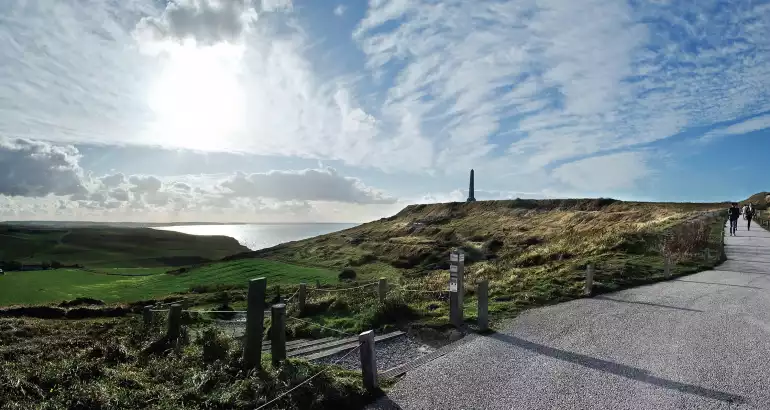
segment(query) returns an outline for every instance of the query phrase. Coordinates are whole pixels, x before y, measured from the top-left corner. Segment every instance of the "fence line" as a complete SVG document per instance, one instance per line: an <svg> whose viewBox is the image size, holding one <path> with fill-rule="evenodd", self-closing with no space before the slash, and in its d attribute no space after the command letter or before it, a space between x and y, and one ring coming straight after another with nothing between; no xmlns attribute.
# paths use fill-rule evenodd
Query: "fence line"
<svg viewBox="0 0 770 410"><path fill-rule="evenodd" d="M360 349L363 343L359 343L359 345L341 357L331 364L326 366L321 370L312 376L297 385L268 402L257 408L254 410L259 410L263 409L272 404L276 402L295 390L304 385L308 383L328 370L333 366L336 365L349 356Z"/></svg>

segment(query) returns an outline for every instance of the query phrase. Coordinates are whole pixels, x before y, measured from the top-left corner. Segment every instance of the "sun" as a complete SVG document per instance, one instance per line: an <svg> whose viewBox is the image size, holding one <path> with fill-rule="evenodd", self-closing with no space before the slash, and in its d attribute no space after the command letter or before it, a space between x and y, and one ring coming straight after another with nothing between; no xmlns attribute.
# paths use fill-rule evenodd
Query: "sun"
<svg viewBox="0 0 770 410"><path fill-rule="evenodd" d="M239 79L241 75L240 65L243 49L236 45L224 44L202 47L197 46L192 42L169 49L164 64L149 95L149 104L155 116L151 129L152 138L160 145L199 150L215 150L223 148L243 127L245 110L245 95Z"/></svg>

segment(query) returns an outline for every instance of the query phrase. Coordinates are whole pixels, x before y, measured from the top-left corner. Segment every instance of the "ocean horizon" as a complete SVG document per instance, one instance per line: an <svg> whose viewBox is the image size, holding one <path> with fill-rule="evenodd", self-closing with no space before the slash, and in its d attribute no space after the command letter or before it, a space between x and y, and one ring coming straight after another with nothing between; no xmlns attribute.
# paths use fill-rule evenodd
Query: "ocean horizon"
<svg viewBox="0 0 770 410"><path fill-rule="evenodd" d="M193 235L210 236L215 235L232 237L244 246L252 250L264 249L284 243L313 237L347 229L360 225L359 223L251 223L247 224L195 224L160 226L153 227L153 229L172 231Z"/></svg>

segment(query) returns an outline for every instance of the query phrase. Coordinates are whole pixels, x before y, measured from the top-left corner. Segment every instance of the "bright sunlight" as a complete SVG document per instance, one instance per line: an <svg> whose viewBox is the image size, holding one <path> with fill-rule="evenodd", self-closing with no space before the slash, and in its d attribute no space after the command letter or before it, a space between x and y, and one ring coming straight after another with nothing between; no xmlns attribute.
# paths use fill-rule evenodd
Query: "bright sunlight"
<svg viewBox="0 0 770 410"><path fill-rule="evenodd" d="M150 92L149 103L157 118L150 131L154 140L163 145L199 150L215 150L227 144L228 137L241 130L244 122L245 104L245 96L239 80L240 72L240 61L243 51L242 47L229 44L220 44L213 46L199 47L192 42L169 48L165 64L157 82Z"/></svg>

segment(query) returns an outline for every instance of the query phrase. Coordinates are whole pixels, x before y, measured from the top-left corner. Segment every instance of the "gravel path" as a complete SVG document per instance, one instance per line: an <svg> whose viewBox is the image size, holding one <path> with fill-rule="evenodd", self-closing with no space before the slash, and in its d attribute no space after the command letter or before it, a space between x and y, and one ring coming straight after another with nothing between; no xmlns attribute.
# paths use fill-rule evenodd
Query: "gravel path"
<svg viewBox="0 0 770 410"><path fill-rule="evenodd" d="M728 261L717 269L657 284L528 311L506 325L500 332L487 337L476 337L444 356L408 373L386 397L370 407L374 409L764 409L770 408L770 251L770 234L756 226L748 233L745 221L740 220L738 237L726 237Z"/></svg>
<svg viewBox="0 0 770 410"><path fill-rule="evenodd" d="M430 353L436 350L405 335L391 339L375 343L377 366L378 370L382 372L407 362L410 362ZM352 353L336 364L342 367L352 370L361 370L360 356L356 353ZM332 364L345 355L347 351L333 356L317 360L316 363L323 363Z"/></svg>

